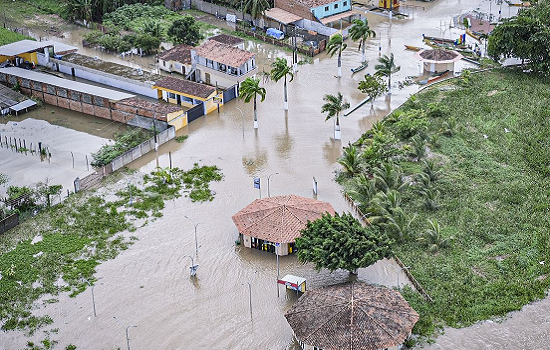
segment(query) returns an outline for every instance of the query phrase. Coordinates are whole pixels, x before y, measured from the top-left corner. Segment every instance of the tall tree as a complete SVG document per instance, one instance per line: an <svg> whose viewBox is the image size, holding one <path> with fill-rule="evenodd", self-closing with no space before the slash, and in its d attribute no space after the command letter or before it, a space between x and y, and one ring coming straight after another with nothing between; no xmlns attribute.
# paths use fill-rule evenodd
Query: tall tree
<svg viewBox="0 0 550 350"><path fill-rule="evenodd" d="M367 17L363 20L359 19L355 19L352 26L349 31L350 36L353 41L359 41L359 45L358 49L362 49L362 62L366 62L365 50L366 42L370 37L376 37L375 31L370 29Z"/></svg>
<svg viewBox="0 0 550 350"><path fill-rule="evenodd" d="M244 0L242 3L242 13L248 13L257 21L264 14L266 10L270 9L271 7L268 0ZM239 3L240 0L236 0L235 3Z"/></svg>
<svg viewBox="0 0 550 350"><path fill-rule="evenodd" d="M269 77L276 82L284 78L284 109L288 111L287 81L287 76L291 77L290 78L290 82L294 79L294 75L292 72L292 68L287 62L286 58L278 58L271 64L272 68L269 74Z"/></svg>
<svg viewBox="0 0 550 350"><path fill-rule="evenodd" d="M349 144L349 146L344 148L342 157L338 159L338 163L342 166L342 173L349 177L353 177L359 173L361 169L360 155L357 149L354 145Z"/></svg>
<svg viewBox="0 0 550 350"><path fill-rule="evenodd" d="M392 241L374 225L363 227L360 222L349 213L331 215L327 213L319 219L312 222L308 222L306 227L301 233L301 237L296 239L296 247L298 251L298 259L302 262L312 262L317 270L327 267L331 272L337 269L343 269L355 274L358 268L365 268L384 258L388 257L392 254L391 247Z"/></svg>
<svg viewBox="0 0 550 350"><path fill-rule="evenodd" d="M174 43L181 44L185 44L193 46L196 46L202 37L198 26L195 19L192 17L187 15L181 19L174 21L172 25L168 30L168 35Z"/></svg>
<svg viewBox="0 0 550 350"><path fill-rule="evenodd" d="M371 105L373 105L375 99L380 96L384 94L387 90L387 88L379 76L373 76L369 74L365 75L363 80L359 82L358 88L361 92L366 94L370 99Z"/></svg>
<svg viewBox="0 0 550 350"><path fill-rule="evenodd" d="M327 94L322 99L327 102L321 107L321 113L327 113L327 117L326 117L325 121L327 121L336 115L335 132L335 140L341 140L341 134L339 118L339 114L344 110L350 107L349 103L343 101L343 96L339 91L336 96Z"/></svg>
<svg viewBox="0 0 550 350"><path fill-rule="evenodd" d="M261 98L260 102L263 102L265 99L266 92L265 88L259 86L260 80L251 77L247 77L241 84L239 92L239 98L244 100L245 103L249 103L252 99L254 103L254 128L258 129L257 110L257 96L259 95Z"/></svg>
<svg viewBox="0 0 550 350"><path fill-rule="evenodd" d="M374 74L381 76L387 77L388 81L388 93L392 94L391 93L391 76L401 70L401 66L396 66L393 52L390 56L384 55L378 59L379 63L375 67L376 73Z"/></svg>
<svg viewBox="0 0 550 350"><path fill-rule="evenodd" d="M334 54L338 53L338 77L342 77L341 57L342 51L346 49L348 45L344 43L344 40L342 35L340 34L336 34L330 38L329 42L327 45L327 50L328 54L333 58Z"/></svg>

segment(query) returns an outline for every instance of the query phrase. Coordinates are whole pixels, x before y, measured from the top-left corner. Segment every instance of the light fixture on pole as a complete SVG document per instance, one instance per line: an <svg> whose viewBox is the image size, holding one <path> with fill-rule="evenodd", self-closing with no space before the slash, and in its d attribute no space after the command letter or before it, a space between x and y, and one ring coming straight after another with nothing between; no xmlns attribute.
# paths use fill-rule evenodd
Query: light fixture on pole
<svg viewBox="0 0 550 350"><path fill-rule="evenodd" d="M183 257L187 257L191 259L190 274L191 278L192 277L196 276L197 268L198 270L199 265L194 263L194 258L188 255L187 255Z"/></svg>
<svg viewBox="0 0 550 350"><path fill-rule="evenodd" d="M244 115L241 109L237 107L236 108L241 114L241 122L242 130L243 140L245 136L244 131Z"/></svg>
<svg viewBox="0 0 550 350"><path fill-rule="evenodd" d="M248 283L249 295L249 305L250 315L251 321L252 319L252 299L251 286L251 282L249 281L250 282L246 282L247 285ZM254 274L258 273L256 272L258 271L254 270ZM246 283L241 283L241 285L246 285L244 284Z"/></svg>
<svg viewBox="0 0 550 350"><path fill-rule="evenodd" d="M90 282L89 280L82 277L80 278L87 283L90 286L92 299L93 309L94 317L97 317L96 307L95 300L94 289L95 285ZM101 279L102 278L98 278L97 280Z"/></svg>
<svg viewBox="0 0 550 350"><path fill-rule="evenodd" d="M125 327L125 331L127 346L127 350L130 350L130 344L129 333L129 329L133 327L136 328L138 327L134 325L127 326L121 321L116 317L114 315L113 318L117 321L124 327Z"/></svg>
<svg viewBox="0 0 550 350"><path fill-rule="evenodd" d="M201 223L194 224L194 222L187 216L183 216L192 223L194 227L194 231L195 247L195 257L199 258L198 257L198 249L197 232L197 226Z"/></svg>
<svg viewBox="0 0 550 350"><path fill-rule="evenodd" d="M278 172L270 174L267 178L268 188L268 197L270 197L270 177L273 175L278 175L279 173Z"/></svg>

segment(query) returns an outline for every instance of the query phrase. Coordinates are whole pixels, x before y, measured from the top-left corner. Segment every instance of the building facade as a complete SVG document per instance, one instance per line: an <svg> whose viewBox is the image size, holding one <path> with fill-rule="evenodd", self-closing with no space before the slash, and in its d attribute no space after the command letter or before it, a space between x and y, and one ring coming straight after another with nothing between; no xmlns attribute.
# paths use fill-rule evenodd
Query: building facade
<svg viewBox="0 0 550 350"><path fill-rule="evenodd" d="M178 45L171 49L166 51L159 55L159 69L171 73L176 72L185 76L191 73L192 67L191 51L194 47L187 45Z"/></svg>

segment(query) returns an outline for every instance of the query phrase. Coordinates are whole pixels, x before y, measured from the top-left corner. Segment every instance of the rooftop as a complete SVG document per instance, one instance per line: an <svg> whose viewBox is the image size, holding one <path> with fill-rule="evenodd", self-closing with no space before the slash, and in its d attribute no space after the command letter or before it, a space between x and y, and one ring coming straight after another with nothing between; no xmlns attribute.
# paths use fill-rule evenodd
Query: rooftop
<svg viewBox="0 0 550 350"><path fill-rule="evenodd" d="M0 85L0 109L4 109L18 104L18 103L27 99L27 97L19 93L8 87L1 84ZM0 68L0 72L2 71Z"/></svg>
<svg viewBox="0 0 550 350"><path fill-rule="evenodd" d="M117 103L142 109L156 112L159 114L165 115L176 112L181 111L186 108L184 107L168 103L165 103L161 101L156 102L150 101L135 97L130 97L132 98L125 99L118 102Z"/></svg>
<svg viewBox="0 0 550 350"><path fill-rule="evenodd" d="M165 77L156 84L153 88L157 88L158 87L174 91L183 93L189 95L198 97L202 99L206 99L212 95L216 90L214 87L207 85L194 82L187 80L179 79L171 77Z"/></svg>
<svg viewBox="0 0 550 350"><path fill-rule="evenodd" d="M208 40L200 46L195 49L198 55L217 62L236 68L242 65L255 56L255 54L238 48L212 40Z"/></svg>
<svg viewBox="0 0 550 350"><path fill-rule="evenodd" d="M275 7L265 11L264 15L269 18L273 19L281 23L286 25L287 24L295 22L302 19L303 18L280 8Z"/></svg>
<svg viewBox="0 0 550 350"><path fill-rule="evenodd" d="M459 52L451 50L437 49L429 49L427 50L421 50L415 54L421 61L429 63L447 63L459 61L463 56Z"/></svg>
<svg viewBox="0 0 550 350"><path fill-rule="evenodd" d="M300 3L301 3L309 8L314 8L316 7L326 5L337 1L339 0L296 0Z"/></svg>
<svg viewBox="0 0 550 350"><path fill-rule="evenodd" d="M162 76L142 70L140 75L140 70L123 65L111 62L108 62L88 56L87 56L74 53L63 56L62 61L72 63L81 66L111 74L147 83L153 83L162 79Z"/></svg>
<svg viewBox="0 0 550 350"><path fill-rule="evenodd" d="M40 42L32 40L23 40L2 46L0 46L0 55L10 56L14 56L22 53L31 52L53 45L53 42Z"/></svg>
<svg viewBox="0 0 550 350"><path fill-rule="evenodd" d="M398 291L361 282L348 282L308 291L286 312L285 317L299 340L306 344L328 350L352 349L357 350L378 350L395 346L402 344L410 333L419 316L410 306Z"/></svg>
<svg viewBox="0 0 550 350"><path fill-rule="evenodd" d="M171 49L166 51L159 55L159 59L167 61L174 61L185 64L191 64L191 50L195 47L188 45L182 44L175 47Z"/></svg>
<svg viewBox="0 0 550 350"><path fill-rule="evenodd" d="M244 42L244 39L233 36L226 34L220 34L209 38L208 40L212 40L228 45L233 46L241 43Z"/></svg>
<svg viewBox="0 0 550 350"><path fill-rule="evenodd" d="M68 89L83 93L105 98L116 101L132 97L134 97L134 95L87 84L74 81L62 78L52 75L15 67L0 68L0 73L5 73L22 78L44 83L59 87Z"/></svg>
<svg viewBox="0 0 550 350"><path fill-rule="evenodd" d="M271 197L256 200L235 214L232 218L240 233L272 242L279 243L287 243L294 242L296 238L301 236L301 230L305 228L308 220L311 221L318 219L327 212L334 215L335 211L329 203L294 195L279 196Z"/></svg>

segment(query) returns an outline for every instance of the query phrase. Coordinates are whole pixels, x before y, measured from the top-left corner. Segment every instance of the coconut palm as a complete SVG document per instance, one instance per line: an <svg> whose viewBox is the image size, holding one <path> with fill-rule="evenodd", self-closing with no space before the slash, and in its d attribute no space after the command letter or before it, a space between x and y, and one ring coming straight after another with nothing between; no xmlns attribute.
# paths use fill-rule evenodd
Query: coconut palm
<svg viewBox="0 0 550 350"><path fill-rule="evenodd" d="M266 10L272 8L267 0L244 0L244 2L240 3L236 0L235 3L239 3L242 7L241 9L243 13L249 13L253 18L257 20L262 17Z"/></svg>
<svg viewBox="0 0 550 350"><path fill-rule="evenodd" d="M276 82L284 78L284 110L288 110L287 82L287 76L291 77L290 78L289 82L293 81L294 75L292 72L292 68L287 62L286 58L277 58L272 64L272 68L269 74L269 77Z"/></svg>
<svg viewBox="0 0 550 350"><path fill-rule="evenodd" d="M259 86L260 80L251 77L247 77L241 84L239 92L239 98L244 100L245 103L249 103L253 98L254 104L254 128L256 129L258 128L257 113L257 96L259 95L261 98L260 102L263 102L265 99L266 92L265 88Z"/></svg>
<svg viewBox="0 0 550 350"><path fill-rule="evenodd" d="M366 211L371 201L378 191L374 180L369 178L365 173L360 173L359 176L353 178L349 186L351 186L347 192L350 196L358 205L361 210Z"/></svg>
<svg viewBox="0 0 550 350"><path fill-rule="evenodd" d="M338 77L342 77L341 57L342 51L346 49L348 45L344 43L344 40L342 35L340 34L336 34L330 38L329 42L326 48L329 55L333 58L334 54L338 53Z"/></svg>
<svg viewBox="0 0 550 350"><path fill-rule="evenodd" d="M422 234L418 239L419 242L427 246L430 252L434 253L443 248L449 247L451 243L454 238L453 236L447 237L449 238L444 238L442 234L442 229L438 222L434 219L435 220L428 220L429 225L430 227L425 231Z"/></svg>
<svg viewBox="0 0 550 350"><path fill-rule="evenodd" d="M398 72L401 68L400 66L396 66L393 52L390 56L384 55L378 59L379 63L375 66L376 74L380 76L388 77L388 93L391 94L391 75Z"/></svg>
<svg viewBox="0 0 550 350"><path fill-rule="evenodd" d="M406 213L402 208L399 207L394 209L392 215L387 216L387 221L383 225L387 234L396 241L400 243L404 242L408 238L409 238L412 232L412 225L418 215L414 214L411 216Z"/></svg>
<svg viewBox="0 0 550 350"><path fill-rule="evenodd" d="M353 41L359 41L359 45L358 49L362 49L362 62L366 62L365 50L366 42L370 37L376 37L375 31L371 30L369 26L368 19L366 18L363 20L359 19L355 19L352 26L349 31L350 36Z"/></svg>
<svg viewBox="0 0 550 350"><path fill-rule="evenodd" d="M360 157L357 151L357 149L354 145L350 145L344 148L342 157L338 159L338 163L343 167L342 172L348 176L348 177L352 177L360 171Z"/></svg>
<svg viewBox="0 0 550 350"><path fill-rule="evenodd" d="M343 96L339 91L336 96L328 94L325 95L323 99L326 103L321 107L321 113L328 113L325 121L327 121L336 115L335 132L335 137L334 135L335 140L341 140L341 133L339 119L339 114L344 110L350 107L349 103L343 101Z"/></svg>

